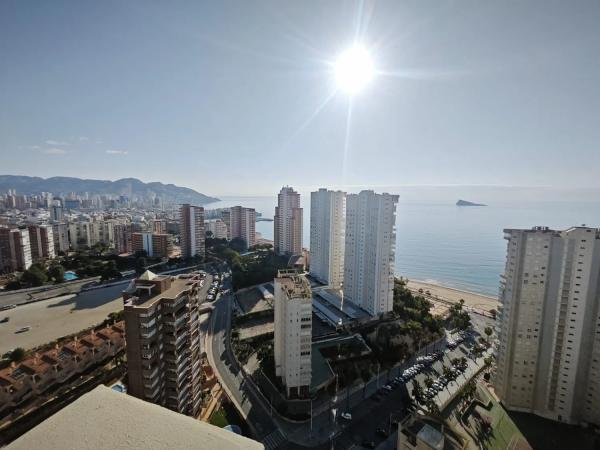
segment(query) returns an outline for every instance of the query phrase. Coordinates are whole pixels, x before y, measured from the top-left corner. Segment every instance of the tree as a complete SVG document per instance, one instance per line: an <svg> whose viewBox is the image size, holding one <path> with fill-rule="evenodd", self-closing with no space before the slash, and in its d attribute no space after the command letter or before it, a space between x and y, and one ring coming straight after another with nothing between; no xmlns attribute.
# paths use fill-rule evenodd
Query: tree
<svg viewBox="0 0 600 450"><path fill-rule="evenodd" d="M121 278L122 276L121 272L117 269L117 266L115 261L108 261L104 266L101 273L101 279L102 281L109 280L117 278Z"/></svg>
<svg viewBox="0 0 600 450"><path fill-rule="evenodd" d="M41 286L47 281L47 277L44 268L39 264L34 264L24 272L20 280L30 286L36 287Z"/></svg>
<svg viewBox="0 0 600 450"><path fill-rule="evenodd" d="M142 249L143 250L137 250L134 255L136 259L137 258L144 258L148 256L148 255L147 251Z"/></svg>
<svg viewBox="0 0 600 450"><path fill-rule="evenodd" d="M145 265L146 267L147 263L146 259L142 256L136 258L135 263L135 270L138 275L142 274L145 270Z"/></svg>
<svg viewBox="0 0 600 450"><path fill-rule="evenodd" d="M432 378L428 376L427 376L425 380L424 379L424 383L427 388L431 388L432 387L434 382Z"/></svg>
<svg viewBox="0 0 600 450"><path fill-rule="evenodd" d="M423 396L423 389L422 387L416 379L413 379L412 385L413 387L412 393L416 400L417 400L420 404Z"/></svg>
<svg viewBox="0 0 600 450"><path fill-rule="evenodd" d="M229 247L233 250L239 253L244 253L247 249L247 245L245 241L243 239L239 238L233 238L229 243Z"/></svg>
<svg viewBox="0 0 600 450"><path fill-rule="evenodd" d="M490 327L485 327L484 332L488 339L490 338L493 333L493 329Z"/></svg>
<svg viewBox="0 0 600 450"><path fill-rule="evenodd" d="M13 362L20 362L25 356L25 350L20 347L16 347L10 354L10 360Z"/></svg>
<svg viewBox="0 0 600 450"><path fill-rule="evenodd" d="M448 380L453 380L455 379L455 375L454 373L448 366L444 365L442 368L442 372L445 379L446 378Z"/></svg>
<svg viewBox="0 0 600 450"><path fill-rule="evenodd" d="M65 281L64 277L65 271L62 265L61 265L57 263L54 263L49 267L48 272L48 277L54 279L55 284L56 283L61 283Z"/></svg>
<svg viewBox="0 0 600 450"><path fill-rule="evenodd" d="M13 290L17 290L22 288L23 287L20 281L21 280L16 279L9 281L5 286L5 290L9 291Z"/></svg>

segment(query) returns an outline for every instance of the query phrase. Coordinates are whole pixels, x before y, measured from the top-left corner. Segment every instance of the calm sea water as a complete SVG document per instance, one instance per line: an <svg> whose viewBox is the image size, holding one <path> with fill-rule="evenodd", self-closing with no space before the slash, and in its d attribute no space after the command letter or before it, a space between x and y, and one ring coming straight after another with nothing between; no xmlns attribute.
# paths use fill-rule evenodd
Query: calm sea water
<svg viewBox="0 0 600 450"><path fill-rule="evenodd" d="M530 228L537 225L543 225L558 229L584 224L600 228L600 199L583 202L538 200L511 194L512 199L503 198L489 203L487 207L458 207L454 205L455 199L445 198L440 203L428 196L425 202L419 202L419 196L412 194L398 203L397 220L396 273L410 279L427 281L493 296L498 294L499 276L503 271L507 243L503 238L503 228ZM274 197L223 197L221 201L205 206L210 209L240 205L254 208L265 217L273 218L276 201ZM309 247L310 211L310 194L301 192L304 211L304 246ZM258 222L256 228L265 238L273 239L273 222ZM466 199L485 201L480 197Z"/></svg>

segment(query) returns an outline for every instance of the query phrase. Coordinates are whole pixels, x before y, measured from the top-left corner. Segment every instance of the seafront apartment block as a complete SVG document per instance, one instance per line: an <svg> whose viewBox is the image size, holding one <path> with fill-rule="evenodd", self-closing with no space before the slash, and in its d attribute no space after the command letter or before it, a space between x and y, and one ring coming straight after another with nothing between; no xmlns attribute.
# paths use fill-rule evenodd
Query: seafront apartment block
<svg viewBox="0 0 600 450"><path fill-rule="evenodd" d="M497 319L497 369L494 383L497 394L507 409L532 413L554 420L575 424L600 424L600 230L583 226L557 231L540 226L529 230L519 229L505 229L505 237L508 241L505 274L501 277L500 294L501 305Z"/></svg>
<svg viewBox="0 0 600 450"><path fill-rule="evenodd" d="M128 381L128 392L137 397L169 408L175 411L195 417L199 414L201 403L201 358L198 313L199 301L198 294L201 278L197 275L182 275L175 277L154 274L147 270L142 276L132 282L123 294L127 347Z"/></svg>
<svg viewBox="0 0 600 450"><path fill-rule="evenodd" d="M293 188L287 186L282 188L278 196L278 204L275 209L274 224L274 249L276 253L280 255L291 254L297 255L302 253L302 249L303 243L302 239L303 227L303 210L300 206L300 194L293 190Z"/></svg>
<svg viewBox="0 0 600 450"><path fill-rule="evenodd" d="M331 191L324 188L311 193L310 242L310 275L334 289L341 289L343 283L344 267L346 199L345 191Z"/></svg>
<svg viewBox="0 0 600 450"><path fill-rule="evenodd" d="M350 194L346 196L346 220L344 266L344 280L343 289L345 298L358 305L373 316L391 311L393 306L394 266L396 238L395 219L396 207L399 197L388 193L377 194L372 191L362 191L358 194Z"/></svg>

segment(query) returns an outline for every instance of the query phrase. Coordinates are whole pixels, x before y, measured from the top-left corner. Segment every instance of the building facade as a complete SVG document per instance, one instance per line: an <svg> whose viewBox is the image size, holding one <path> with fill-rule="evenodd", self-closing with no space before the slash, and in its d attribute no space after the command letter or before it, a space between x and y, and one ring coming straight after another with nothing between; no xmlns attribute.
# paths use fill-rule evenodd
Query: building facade
<svg viewBox="0 0 600 450"><path fill-rule="evenodd" d="M52 226L44 225L29 225L28 227L31 250L31 256L33 261L44 259L51 259L56 256L55 251L53 228Z"/></svg>
<svg viewBox="0 0 600 450"><path fill-rule="evenodd" d="M256 224L256 213L254 208L245 208L241 206L235 206L223 213L223 218L227 227L228 239L242 239L248 248L253 247L256 243L256 232L255 228Z"/></svg>
<svg viewBox="0 0 600 450"><path fill-rule="evenodd" d="M53 223L52 228L54 243L55 254L58 254L60 252L66 253L69 249L69 238L68 225L64 223Z"/></svg>
<svg viewBox="0 0 600 450"><path fill-rule="evenodd" d="M10 228L0 227L0 270L4 272L24 271L28 269L32 264L31 248L29 238L29 232L27 228Z"/></svg>
<svg viewBox="0 0 600 450"><path fill-rule="evenodd" d="M213 219L205 221L205 226L207 233L209 230L212 234L212 238L217 239L228 239L228 228L224 220L218 219Z"/></svg>
<svg viewBox="0 0 600 450"><path fill-rule="evenodd" d="M551 230L545 227L536 227L530 230L516 229L505 229L505 237L508 241L505 274L501 277L500 294L501 305L497 320L497 368L494 383L497 394L508 409L532 413L554 420L576 424L600 424L600 316L600 230L578 226L564 231Z"/></svg>
<svg viewBox="0 0 600 450"><path fill-rule="evenodd" d="M350 194L346 196L346 222L344 268L344 282L343 289L344 297L356 304L374 316L381 313L390 312L393 308L394 264L396 240L395 215L398 196L385 193L377 194L372 191L362 191L358 194Z"/></svg>
<svg viewBox="0 0 600 450"><path fill-rule="evenodd" d="M323 189L311 193L310 247L310 275L334 289L341 289L343 284L345 243L345 236L346 194L341 191L331 191Z"/></svg>
<svg viewBox="0 0 600 450"><path fill-rule="evenodd" d="M181 252L183 258L200 257L205 258L205 238L204 215L204 207L191 206L188 203L180 206L180 218Z"/></svg>
<svg viewBox="0 0 600 450"><path fill-rule="evenodd" d="M136 397L167 407L175 411L195 417L199 414L201 405L201 361L198 310L199 303L198 292L200 281L198 276L175 277L156 275L148 271L133 281L123 294L127 347L128 381L128 392Z"/></svg>
<svg viewBox="0 0 600 450"><path fill-rule="evenodd" d="M280 255L291 254L301 254L303 245L302 239L303 229L303 210L300 205L300 194L295 191L290 187L283 187L278 195L278 204L275 209L274 224L274 249L276 253Z"/></svg>
<svg viewBox="0 0 600 450"><path fill-rule="evenodd" d="M308 397L310 388L312 372L311 367L312 321L312 294L309 282L306 278L294 271L280 271L274 281L274 354L276 375L281 378L289 398Z"/></svg>
<svg viewBox="0 0 600 450"><path fill-rule="evenodd" d="M135 252L144 250L149 257L168 257L170 249L169 240L169 234L162 234L146 232L137 232L132 234L132 251Z"/></svg>
<svg viewBox="0 0 600 450"><path fill-rule="evenodd" d="M113 229L114 243L114 247L118 254L125 253L133 253L132 244L132 236L135 231L135 228L133 224L114 224Z"/></svg>

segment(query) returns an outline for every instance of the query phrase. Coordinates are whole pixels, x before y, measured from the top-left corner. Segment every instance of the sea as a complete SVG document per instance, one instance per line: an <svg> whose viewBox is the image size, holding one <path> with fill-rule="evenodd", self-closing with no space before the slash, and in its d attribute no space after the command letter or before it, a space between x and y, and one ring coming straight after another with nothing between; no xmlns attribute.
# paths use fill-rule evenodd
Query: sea
<svg viewBox="0 0 600 450"><path fill-rule="evenodd" d="M504 269L507 243L503 230L507 228L530 228L534 226L546 226L556 229L564 229L574 226L585 225L600 228L600 191L587 189L583 190L545 188L469 187L391 187L385 190L375 188L374 191L400 194L396 218L396 234L395 272L399 276L496 297L498 293L500 275ZM238 205L254 208L266 218L272 218L278 197L274 196L224 196L217 202L205 205L206 209L223 208ZM310 247L310 191L299 190L304 211L304 247ZM256 223L256 231L261 233L264 238L273 239L273 222L262 221ZM459 198L469 201L486 204L486 206L455 206Z"/></svg>

